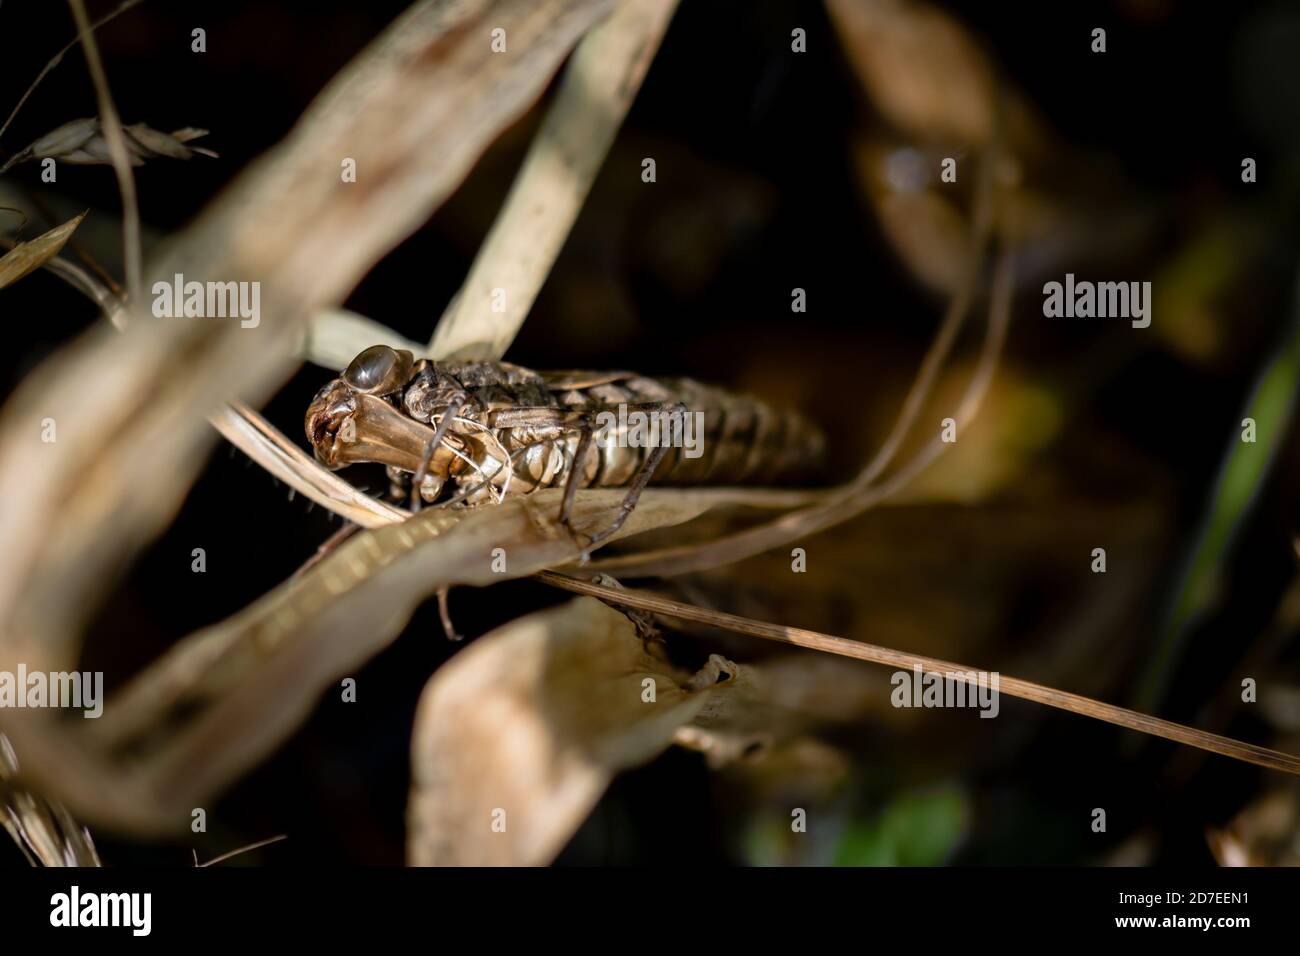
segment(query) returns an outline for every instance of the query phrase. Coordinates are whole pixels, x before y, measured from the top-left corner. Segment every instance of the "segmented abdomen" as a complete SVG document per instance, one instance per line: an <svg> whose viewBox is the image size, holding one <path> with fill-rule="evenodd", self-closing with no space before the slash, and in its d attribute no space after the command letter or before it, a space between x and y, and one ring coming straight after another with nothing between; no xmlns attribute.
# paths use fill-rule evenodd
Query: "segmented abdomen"
<svg viewBox="0 0 1300 956"><path fill-rule="evenodd" d="M822 475L824 444L821 430L797 413L683 378L652 378L625 372L535 372L505 362L439 363L418 373L406 390L402 404L408 415L428 423L446 403L449 389L458 388L471 399L452 431L464 442L474 463L458 462L451 473L461 489L481 484L489 474L496 492L524 493L565 484L581 435L573 426L584 415L596 426L599 412L635 411L680 404L697 428L692 437L700 455L693 457L678 441L670 444L651 481L660 484L806 484ZM592 444L579 485L583 487L621 487L630 484L653 449L642 444L619 442L617 427L607 434L616 440ZM529 410L552 410L567 421L563 425L519 422L518 414ZM513 460L508 486L499 462L508 455ZM494 493L484 488L469 501L485 500Z"/></svg>
<svg viewBox="0 0 1300 956"><path fill-rule="evenodd" d="M823 468L824 440L821 431L800 414L688 379L656 379L638 375L581 387L552 389L557 406L594 415L603 410L617 417L619 408L681 403L695 432L677 431L651 480L656 484L722 485L739 484L804 484L819 478ZM610 441L599 446L589 456L582 483L583 487L621 487L631 482L653 449ZM540 487L562 485L567 478L567 467L544 473L531 469L529 475ZM570 434L556 439L571 458L576 450L578 436ZM684 447L684 438L693 437L694 449Z"/></svg>

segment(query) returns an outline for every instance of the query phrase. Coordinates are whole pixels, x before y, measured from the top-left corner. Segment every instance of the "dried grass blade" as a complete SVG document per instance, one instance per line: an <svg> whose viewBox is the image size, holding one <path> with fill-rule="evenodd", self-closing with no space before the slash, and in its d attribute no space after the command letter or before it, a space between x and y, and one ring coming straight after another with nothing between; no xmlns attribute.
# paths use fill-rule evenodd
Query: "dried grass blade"
<svg viewBox="0 0 1300 956"><path fill-rule="evenodd" d="M618 130L642 82L679 0L639 0L622 4L602 23L583 38L570 62L554 100L506 200L461 289L437 325L427 352L438 359L501 359L516 336L564 244ZM498 288L506 292L505 310L492 311L493 294Z"/></svg>
<svg viewBox="0 0 1300 956"><path fill-rule="evenodd" d="M312 460L260 415L240 402L223 409L212 417L212 423L223 436L246 453L273 476L285 482L310 499L362 527L371 528L404 520L410 513L366 494Z"/></svg>
<svg viewBox="0 0 1300 956"><path fill-rule="evenodd" d="M0 259L0 289L7 287L33 271L45 265L57 255L86 216L85 212L28 242L18 244Z"/></svg>
<svg viewBox="0 0 1300 956"><path fill-rule="evenodd" d="M80 35L83 40L82 47L95 87L102 130L122 198L123 214L123 252L129 300L137 305L143 302L142 258L139 210L134 179L131 170L132 161L126 134L113 102L106 75L83 0L69 0Z"/></svg>

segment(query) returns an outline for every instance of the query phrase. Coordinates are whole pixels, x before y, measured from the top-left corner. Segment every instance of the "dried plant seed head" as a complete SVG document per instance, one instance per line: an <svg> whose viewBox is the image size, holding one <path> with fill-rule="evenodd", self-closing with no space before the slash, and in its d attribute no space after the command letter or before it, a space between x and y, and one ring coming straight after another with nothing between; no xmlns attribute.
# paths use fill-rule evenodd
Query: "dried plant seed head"
<svg viewBox="0 0 1300 956"><path fill-rule="evenodd" d="M98 117L91 117L74 120L59 127L36 140L24 152L37 156L61 156L74 153L83 148L94 138L98 136L100 131L100 123Z"/></svg>
<svg viewBox="0 0 1300 956"><path fill-rule="evenodd" d="M41 137L13 156L0 169L0 173L21 163L37 159L51 158L71 165L112 165L109 149L98 116L70 121ZM151 159L166 158L187 160L196 154L217 158L218 153L201 147L187 145L190 141L208 135L206 130L188 127L169 133L161 132L141 123L123 127L128 164L136 168Z"/></svg>

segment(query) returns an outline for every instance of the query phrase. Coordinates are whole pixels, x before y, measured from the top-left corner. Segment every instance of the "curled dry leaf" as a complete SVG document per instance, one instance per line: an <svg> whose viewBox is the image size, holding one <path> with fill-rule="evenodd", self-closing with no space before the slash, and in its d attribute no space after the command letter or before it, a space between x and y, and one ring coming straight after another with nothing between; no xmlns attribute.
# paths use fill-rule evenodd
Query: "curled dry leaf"
<svg viewBox="0 0 1300 956"><path fill-rule="evenodd" d="M134 124L125 127L129 147L142 159L161 157L187 160L196 154L218 159L218 154L210 149L186 145L193 140L209 135L207 130L191 127L175 130L169 134L154 130L144 124Z"/></svg>
<svg viewBox="0 0 1300 956"><path fill-rule="evenodd" d="M717 657L694 678L677 671L639 639L629 618L593 599L585 598L516 620L484 636L439 670L427 685L417 713L413 751L413 785L408 814L408 858L416 865L541 865L550 862L589 813L615 773L647 761L671 745L674 735L736 672L735 666ZM646 701L648 682L653 682L655 701Z"/></svg>
<svg viewBox="0 0 1300 956"><path fill-rule="evenodd" d="M0 172L27 161L49 158L72 165L111 165L112 159L97 116L71 121L43 136L16 154L0 168ZM205 148L188 146L188 142L207 135L208 131L189 127L166 133L155 130L144 124L124 126L129 159L132 166L142 166L146 160L163 157L186 160L197 154L216 158L218 154Z"/></svg>
<svg viewBox="0 0 1300 956"><path fill-rule="evenodd" d="M187 822L189 809L216 795L279 745L310 713L323 690L370 659L400 634L419 602L443 586L488 585L572 561L578 548L554 522L560 489L467 512L428 509L406 521L358 534L299 576L281 585L231 619L188 636L107 703L104 717L69 737L68 749L60 750L52 728L9 727L16 747L26 756L25 775L48 794L60 796L81 818L147 834L174 831ZM619 532L619 536L692 519L712 502L708 494L647 495ZM607 525L617 511L623 492L599 490L580 494L574 514L580 527ZM122 800L123 794L148 794L148 801ZM503 548L504 570L492 553Z"/></svg>
<svg viewBox="0 0 1300 956"><path fill-rule="evenodd" d="M0 258L0 290L12 284L48 262L58 254L85 216L85 212L54 228L29 242L19 244Z"/></svg>

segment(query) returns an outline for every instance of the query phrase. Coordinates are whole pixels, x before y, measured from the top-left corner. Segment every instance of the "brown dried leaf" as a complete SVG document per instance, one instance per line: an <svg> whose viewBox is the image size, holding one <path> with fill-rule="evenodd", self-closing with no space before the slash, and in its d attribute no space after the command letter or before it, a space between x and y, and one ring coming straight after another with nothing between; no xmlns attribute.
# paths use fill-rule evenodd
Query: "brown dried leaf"
<svg viewBox="0 0 1300 956"><path fill-rule="evenodd" d="M550 862L591 810L615 773L649 760L669 746L677 729L692 718L712 695L717 682L726 682L735 666L716 658L697 681L675 670L643 643L626 616L593 599L583 597L551 610L521 618L479 639L435 674L427 686L417 713L413 755L413 785L408 814L408 857L415 865L541 865ZM654 680L656 701L643 701L643 680Z"/></svg>
<svg viewBox="0 0 1300 956"><path fill-rule="evenodd" d="M1266 790L1240 810L1224 829L1211 828L1207 830L1206 838L1219 866L1300 866L1300 789L1294 781L1288 780Z"/></svg>
<svg viewBox="0 0 1300 956"><path fill-rule="evenodd" d="M964 216L947 198L934 191L909 193L881 193L872 196L881 227L894 250L918 281L933 291L950 294L957 290L968 273L972 251L967 239L968 227Z"/></svg>
<svg viewBox="0 0 1300 956"><path fill-rule="evenodd" d="M43 265L58 254L87 213L84 213L54 228L35 239L17 246L0 258L0 290L12 284Z"/></svg>
<svg viewBox="0 0 1300 956"><path fill-rule="evenodd" d="M406 521L356 535L305 573L282 584L233 618L188 636L109 702L104 717L65 741L53 739L60 728L7 728L24 754L26 776L86 819L146 834L173 831L187 820L188 810L225 788L274 749L307 717L322 693L388 645L402 631L419 602L441 587L460 584L484 586L574 560L578 548L554 522L560 489L466 512L429 509ZM618 535L633 535L648 528L690 520L717 499L706 492L669 494L647 492ZM600 527L613 520L624 492L593 489L579 494L574 514L579 527ZM506 569L498 572L492 550L505 548ZM116 762L126 752L132 758L127 766Z"/></svg>
<svg viewBox="0 0 1300 956"><path fill-rule="evenodd" d="M860 720L880 711L888 699L889 686L882 674L821 655L795 654L737 667L733 691L708 703L675 737L678 744L705 753L711 766L716 768L739 762L766 760L772 753L818 727Z"/></svg>
<svg viewBox="0 0 1300 956"><path fill-rule="evenodd" d="M957 19L930 4L908 0L827 0L828 8L852 64L868 95L885 118L905 133L923 141L977 147L987 146L995 133L995 94L999 84L999 70L982 46ZM1008 89L1005 94L1006 141L1013 155L1037 155L1048 138L1042 124L1024 101Z"/></svg>

